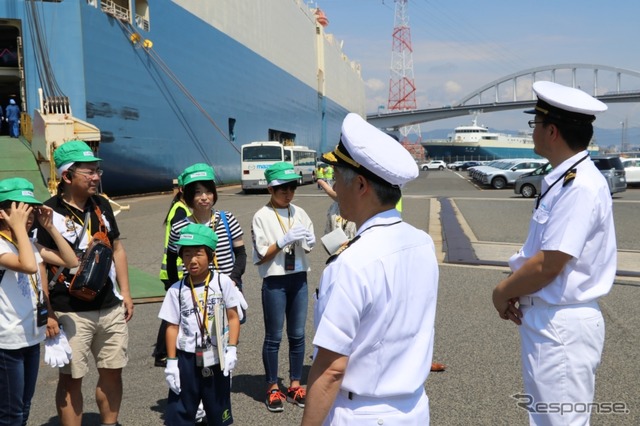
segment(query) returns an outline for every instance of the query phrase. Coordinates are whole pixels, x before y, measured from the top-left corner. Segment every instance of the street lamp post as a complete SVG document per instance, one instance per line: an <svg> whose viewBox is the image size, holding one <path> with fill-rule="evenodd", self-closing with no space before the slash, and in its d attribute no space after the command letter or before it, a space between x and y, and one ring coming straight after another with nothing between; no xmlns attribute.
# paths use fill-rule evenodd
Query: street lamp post
<svg viewBox="0 0 640 426"><path fill-rule="evenodd" d="M620 153L624 152L624 138L625 122L623 121L620 122L621 126L621 140Z"/></svg>

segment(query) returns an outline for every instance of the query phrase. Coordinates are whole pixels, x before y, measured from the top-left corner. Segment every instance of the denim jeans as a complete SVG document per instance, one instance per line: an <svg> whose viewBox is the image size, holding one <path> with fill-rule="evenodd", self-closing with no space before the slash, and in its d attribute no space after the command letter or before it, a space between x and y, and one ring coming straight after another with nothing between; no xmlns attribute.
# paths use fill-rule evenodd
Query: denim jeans
<svg viewBox="0 0 640 426"><path fill-rule="evenodd" d="M0 388L3 394L0 400L0 426L26 426L35 389L39 367L40 345L36 344L32 346L14 350L0 349Z"/></svg>
<svg viewBox="0 0 640 426"><path fill-rule="evenodd" d="M281 340L285 316L287 321L287 333L289 344L289 368L290 380L301 380L305 348L305 329L308 305L307 272L302 272L280 276L270 276L263 279L262 292L262 303L264 315L265 335L263 346L263 361L267 384L274 384L278 382L278 353Z"/></svg>

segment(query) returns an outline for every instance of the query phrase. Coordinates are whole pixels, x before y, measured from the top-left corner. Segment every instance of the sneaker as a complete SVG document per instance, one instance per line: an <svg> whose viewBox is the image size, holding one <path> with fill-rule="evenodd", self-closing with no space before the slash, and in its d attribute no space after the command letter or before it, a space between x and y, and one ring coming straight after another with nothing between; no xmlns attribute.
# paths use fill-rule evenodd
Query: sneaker
<svg viewBox="0 0 640 426"><path fill-rule="evenodd" d="M285 399L285 395L278 389L273 389L267 393L267 396L265 402L268 410L272 412L280 412L284 411L284 407L283 402Z"/></svg>
<svg viewBox="0 0 640 426"><path fill-rule="evenodd" d="M295 404L300 407L304 408L305 406L306 394L306 390L301 387L290 387L287 391L287 396L286 398L288 402Z"/></svg>

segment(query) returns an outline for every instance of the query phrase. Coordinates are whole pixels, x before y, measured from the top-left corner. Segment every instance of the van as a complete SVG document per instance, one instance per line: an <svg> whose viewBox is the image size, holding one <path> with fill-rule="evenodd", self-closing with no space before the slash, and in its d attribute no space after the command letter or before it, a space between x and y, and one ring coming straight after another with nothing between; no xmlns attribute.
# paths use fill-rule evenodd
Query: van
<svg viewBox="0 0 640 426"><path fill-rule="evenodd" d="M618 155L599 155L591 157L593 162L603 175L607 181L611 194L625 191L627 187L625 169Z"/></svg>

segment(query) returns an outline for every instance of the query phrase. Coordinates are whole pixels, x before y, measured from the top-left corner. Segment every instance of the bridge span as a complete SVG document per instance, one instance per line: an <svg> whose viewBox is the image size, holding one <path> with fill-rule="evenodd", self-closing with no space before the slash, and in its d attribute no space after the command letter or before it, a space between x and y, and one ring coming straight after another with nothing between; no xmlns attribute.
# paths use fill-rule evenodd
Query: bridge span
<svg viewBox="0 0 640 426"><path fill-rule="evenodd" d="M402 127L432 121L467 115L474 111L491 112L531 108L536 103L536 98L531 88L533 81L545 80L554 81L582 89L606 103L619 103L640 102L640 72L603 65L585 64L561 64L528 69L501 78L486 85L465 96L455 105L449 105L444 107L372 114L367 115L367 121L380 128L397 130ZM622 90L629 85L634 85L633 90ZM590 91L585 90L586 86L592 86ZM563 82L568 75L570 82ZM604 88L614 86L611 90L602 89ZM584 76L585 72L589 72L591 76ZM492 101L484 101L490 97Z"/></svg>

